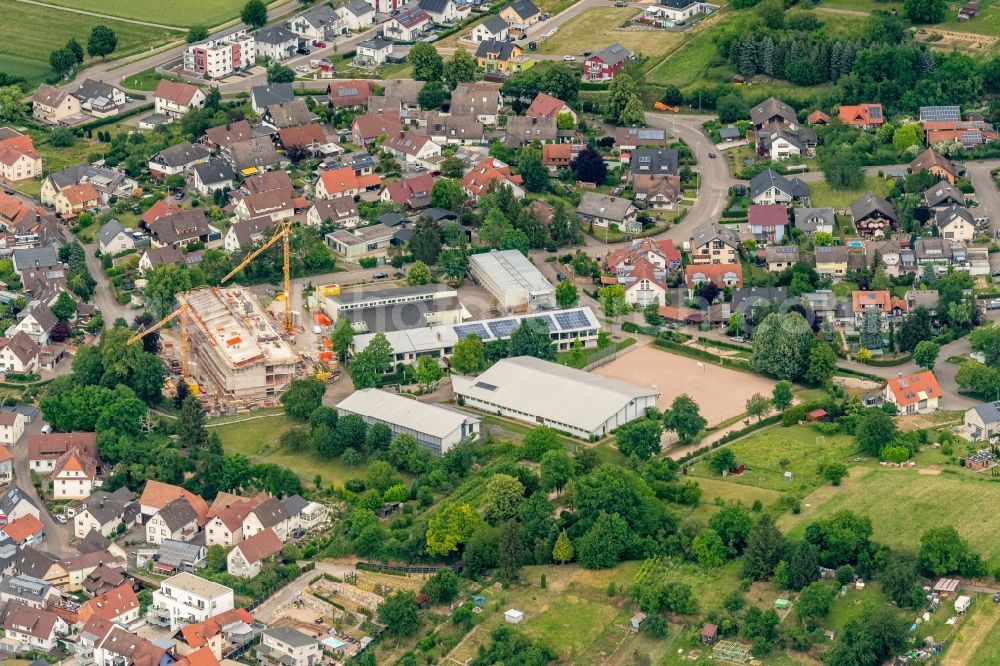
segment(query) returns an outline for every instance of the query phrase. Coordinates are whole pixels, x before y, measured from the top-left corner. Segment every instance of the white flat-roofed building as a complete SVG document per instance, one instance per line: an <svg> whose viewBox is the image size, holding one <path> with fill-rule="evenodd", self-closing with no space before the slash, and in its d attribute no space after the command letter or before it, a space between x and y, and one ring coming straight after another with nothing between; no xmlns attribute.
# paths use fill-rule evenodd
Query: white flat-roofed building
<svg viewBox="0 0 1000 666"><path fill-rule="evenodd" d="M602 437L617 427L644 416L647 408L655 406L660 392L654 388L645 388L531 357L515 357L501 360L476 378L452 374L452 383L455 394L465 405L537 425L545 425L581 438Z"/></svg>
<svg viewBox="0 0 1000 666"><path fill-rule="evenodd" d="M162 581L159 589L153 592L151 605L147 615L150 622L159 626L169 626L171 631L175 631L181 626L198 622L203 622L209 618L234 609L234 594L231 588L185 572Z"/></svg>
<svg viewBox="0 0 1000 666"><path fill-rule="evenodd" d="M396 394L370 388L356 391L337 405L338 415L357 414L369 424L382 423L389 427L393 435L408 434L416 438L418 443L438 455L444 454L454 446L479 433L480 418L452 409L422 402Z"/></svg>
<svg viewBox="0 0 1000 666"><path fill-rule="evenodd" d="M466 321L460 324L424 327L382 332L392 347L395 364L413 364L419 356L428 355L438 359L451 356L456 343L464 337L474 335L486 342L510 338L512 331L526 319L537 319L547 326L552 340L558 351L570 351L575 341L579 340L583 348L595 347L600 328L600 324L589 307L584 306L572 309L510 316L489 320ZM376 333L369 333L354 336L352 349L355 354L365 349Z"/></svg>
<svg viewBox="0 0 1000 666"><path fill-rule="evenodd" d="M519 250L492 250L488 253L471 255L469 259L469 272L473 279L496 297L501 307L510 310L549 308L555 307L555 288L530 261Z"/></svg>
<svg viewBox="0 0 1000 666"><path fill-rule="evenodd" d="M430 284L391 288L361 289L346 290L336 295L325 296L321 291L314 292L310 299L312 308L319 308L335 322L347 317L355 333L365 333L379 331L392 331L404 329L460 323L472 316L459 300L457 290L444 284Z"/></svg>

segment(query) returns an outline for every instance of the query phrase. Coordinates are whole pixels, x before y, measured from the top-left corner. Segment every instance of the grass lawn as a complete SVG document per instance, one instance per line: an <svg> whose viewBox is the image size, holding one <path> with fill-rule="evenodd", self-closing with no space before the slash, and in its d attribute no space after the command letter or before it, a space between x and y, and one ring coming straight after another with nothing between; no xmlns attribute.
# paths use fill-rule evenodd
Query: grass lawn
<svg viewBox="0 0 1000 666"><path fill-rule="evenodd" d="M320 474L324 485L334 484L343 485L346 479L364 476L365 466L350 467L337 460L327 460L316 457L309 453L293 452L279 445L278 440L285 431L298 424L293 420L278 412L265 418L213 425L210 421L211 430L219 434L226 452L242 454L257 462L269 462L289 468L301 478L304 484L312 484L315 476Z"/></svg>
<svg viewBox="0 0 1000 666"><path fill-rule="evenodd" d="M846 281L841 281L832 285L831 289L838 298L850 298L851 293L860 287L857 283Z"/></svg>
<svg viewBox="0 0 1000 666"><path fill-rule="evenodd" d="M11 0L0 0L0 10L6 17L0 30L0 65L6 64L6 59L13 57L12 63L16 69L18 61L36 61L48 71L48 55L55 45L61 45L73 37L85 44L87 36L95 25L106 25L114 31L118 39L117 49L113 56L147 49L176 37L177 33L155 28L109 20ZM21 68L28 68L28 62L22 62Z"/></svg>
<svg viewBox="0 0 1000 666"><path fill-rule="evenodd" d="M894 548L906 548L914 552L918 549L921 535L927 528L951 525L993 566L1000 562L1000 545L991 522L982 518L983 507L993 506L1000 501L1000 484L953 468L936 475L921 474L914 470L855 467L839 488L824 485L802 500L802 509L799 515L786 514L779 521L779 528L795 537L800 536L806 524L841 510L848 510L871 517L876 539Z"/></svg>
<svg viewBox="0 0 1000 666"><path fill-rule="evenodd" d="M554 36L539 43L538 54L580 54L586 50L596 51L603 45L617 42L634 52L649 57L661 57L675 48L684 39L680 33L661 31L621 31L615 30L629 19L641 13L636 7L624 8L602 7L588 10L575 17L562 26Z"/></svg>
<svg viewBox="0 0 1000 666"><path fill-rule="evenodd" d="M591 350L584 350L564 352L557 353L556 361L561 364L578 369L581 369L591 363L607 356L615 352L604 349L595 349ZM635 338L630 337L618 343L615 347L615 351L619 351L632 345L636 342Z"/></svg>
<svg viewBox="0 0 1000 666"><path fill-rule="evenodd" d="M50 4L100 13L108 15L166 25L185 27L199 25L209 27L214 27L238 16L245 3L240 0L172 0L167 7L154 0L45 0Z"/></svg>
<svg viewBox="0 0 1000 666"><path fill-rule="evenodd" d="M152 68L132 76L124 78L122 82L125 87L133 90L146 91L154 91L161 78Z"/></svg>
<svg viewBox="0 0 1000 666"><path fill-rule="evenodd" d="M51 146L48 140L49 132L30 131L35 147L42 158L47 170L56 171L66 167L87 162L87 157L94 152L103 153L107 145L94 140L90 140L78 137L73 146L66 148L58 148Z"/></svg>
<svg viewBox="0 0 1000 666"><path fill-rule="evenodd" d="M887 599L877 583L869 582L863 590L858 590L853 587L849 587L847 593L844 597L836 596L833 602L829 613L823 622L824 628L840 633L846 623L859 615L865 604L869 603L878 606L888 603ZM828 584L832 587L839 589L839 584L831 580Z"/></svg>
<svg viewBox="0 0 1000 666"><path fill-rule="evenodd" d="M808 183L810 194L811 205L818 207L830 207L838 210L847 208L852 201L869 192L873 192L878 195L884 197L888 191L887 183L883 178L876 176L867 176L865 184L861 188L849 190L836 190L824 181L812 182Z"/></svg>
<svg viewBox="0 0 1000 666"><path fill-rule="evenodd" d="M706 522L723 506L730 503L740 503L749 508L756 500L760 500L765 509L780 497L780 493L776 491L727 481L722 479L714 478L698 478L697 481L702 490L700 503L689 512L688 517L701 522ZM722 500L722 505L718 504L716 500Z"/></svg>
<svg viewBox="0 0 1000 666"><path fill-rule="evenodd" d="M944 654L941 664L945 666L957 666L967 664L993 664L1000 663L1000 605L992 603L987 597L980 597L962 623Z"/></svg>
<svg viewBox="0 0 1000 666"><path fill-rule="evenodd" d="M30 83L38 83L44 80L47 76L50 70L48 63L31 58L19 56L8 53L0 53L0 71L13 75L22 76ZM8 47L5 46L0 48L5 49Z"/></svg>
<svg viewBox="0 0 1000 666"><path fill-rule="evenodd" d="M809 427L797 426L786 428L779 426L755 433L730 445L739 463L746 466L746 472L739 476L729 476L726 481L784 492L809 491L821 482L816 473L818 465L825 462L842 461L854 452L855 445L852 437L841 435L822 436L824 440L816 441L821 434ZM701 460L691 468L691 475L718 479L710 469L706 460ZM784 471L793 472L793 480L784 479ZM787 465L781 466L782 459L787 460Z"/></svg>

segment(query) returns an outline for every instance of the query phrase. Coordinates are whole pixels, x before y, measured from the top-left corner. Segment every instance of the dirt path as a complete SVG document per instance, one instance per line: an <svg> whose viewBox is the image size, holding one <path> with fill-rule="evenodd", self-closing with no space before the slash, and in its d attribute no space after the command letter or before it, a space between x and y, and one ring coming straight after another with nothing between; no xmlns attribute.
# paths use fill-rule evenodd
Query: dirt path
<svg viewBox="0 0 1000 666"><path fill-rule="evenodd" d="M814 10L820 13L839 14L867 18L870 14L867 12L826 7L819 7Z"/></svg>
<svg viewBox="0 0 1000 666"><path fill-rule="evenodd" d="M1000 615L989 601L983 600L980 605L990 603L987 613L967 618L952 640L949 648L941 661L941 666L964 666L971 663L980 646L1000 619Z"/></svg>
<svg viewBox="0 0 1000 666"><path fill-rule="evenodd" d="M186 29L175 26L161 24L126 18L90 11L42 2L35 0L14 0L22 3L72 13L90 16L108 20L173 31L180 32L187 32Z"/></svg>

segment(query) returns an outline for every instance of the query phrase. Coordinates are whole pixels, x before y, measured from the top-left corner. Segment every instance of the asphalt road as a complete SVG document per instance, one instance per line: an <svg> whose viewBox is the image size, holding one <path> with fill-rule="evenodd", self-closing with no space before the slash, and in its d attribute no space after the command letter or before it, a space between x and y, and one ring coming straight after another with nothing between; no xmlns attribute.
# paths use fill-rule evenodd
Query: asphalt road
<svg viewBox="0 0 1000 666"><path fill-rule="evenodd" d="M27 439L29 435L38 433L45 422L40 414L33 423L27 424L23 436L11 449L14 456L13 462L15 477L14 483L23 492L34 501L37 506L41 508L40 519L44 527L45 538L39 549L56 555L63 556L69 555L72 551L68 546L69 525L60 525L46 509L31 481L31 475L29 467Z"/></svg>

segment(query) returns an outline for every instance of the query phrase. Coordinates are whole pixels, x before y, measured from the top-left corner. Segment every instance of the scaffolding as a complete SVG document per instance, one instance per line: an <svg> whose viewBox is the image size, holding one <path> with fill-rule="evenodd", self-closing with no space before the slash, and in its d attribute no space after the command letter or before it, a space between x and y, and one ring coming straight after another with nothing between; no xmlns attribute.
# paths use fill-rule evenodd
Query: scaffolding
<svg viewBox="0 0 1000 666"><path fill-rule="evenodd" d="M731 640L720 640L713 648L712 657L738 663L747 663L751 658L751 645Z"/></svg>

